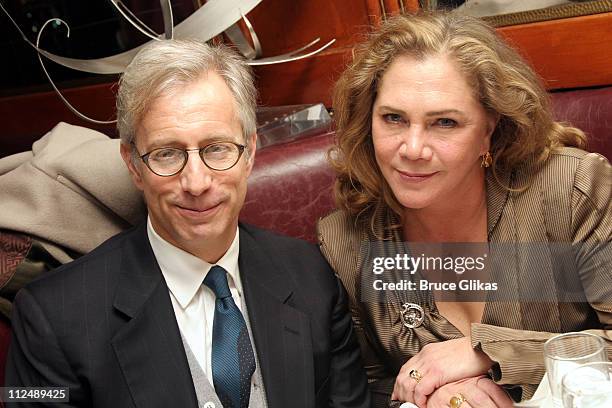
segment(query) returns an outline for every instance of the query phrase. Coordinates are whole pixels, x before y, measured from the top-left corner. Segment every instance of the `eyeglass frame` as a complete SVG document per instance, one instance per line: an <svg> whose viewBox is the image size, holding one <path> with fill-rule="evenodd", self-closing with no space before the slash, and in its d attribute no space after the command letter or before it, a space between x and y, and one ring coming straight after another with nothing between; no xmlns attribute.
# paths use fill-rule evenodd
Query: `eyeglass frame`
<svg viewBox="0 0 612 408"><path fill-rule="evenodd" d="M197 151L198 155L205 166L214 171L227 171L234 167L238 162L246 149L246 145L244 145L230 141L216 141L208 144L200 148L184 149L173 147L164 147L156 148L142 155L139 152L134 142L130 143L137 154L137 157L141 159L149 170L156 175L162 177L172 177L182 172L187 164L189 159L189 152L193 152ZM148 161L149 155L155 151L164 149L171 149L181 151L185 159L179 170L171 174L159 174L151 168ZM205 160L202 154L204 150L211 146L219 144L225 144L227 143L232 144L238 148L238 157L232 165L223 169L217 169L209 165Z"/></svg>

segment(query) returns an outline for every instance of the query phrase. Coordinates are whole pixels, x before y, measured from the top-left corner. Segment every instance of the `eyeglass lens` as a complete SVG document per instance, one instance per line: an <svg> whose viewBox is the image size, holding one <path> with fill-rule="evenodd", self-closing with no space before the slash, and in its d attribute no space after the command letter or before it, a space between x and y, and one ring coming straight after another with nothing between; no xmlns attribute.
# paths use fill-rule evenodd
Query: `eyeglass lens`
<svg viewBox="0 0 612 408"><path fill-rule="evenodd" d="M187 150L172 148L161 148L153 150L149 153L146 161L148 166L154 173L164 176L174 175L182 170L186 164L189 155L188 151L196 151L191 149ZM216 170L226 170L234 166L239 159L242 151L241 146L229 143L215 143L207 146L199 150L199 154L204 163L210 168Z"/></svg>

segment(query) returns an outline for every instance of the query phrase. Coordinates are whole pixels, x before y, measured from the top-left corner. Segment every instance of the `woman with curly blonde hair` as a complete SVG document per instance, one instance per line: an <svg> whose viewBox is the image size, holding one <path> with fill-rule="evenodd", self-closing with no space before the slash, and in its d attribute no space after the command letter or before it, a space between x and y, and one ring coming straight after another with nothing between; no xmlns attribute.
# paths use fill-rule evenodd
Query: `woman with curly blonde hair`
<svg viewBox="0 0 612 408"><path fill-rule="evenodd" d="M478 407L511 406L511 399L528 400L544 375L542 345L556 333L587 330L603 336L612 325L611 234L611 165L600 155L584 152L586 138L581 130L553 121L548 96L535 72L482 20L452 13L393 17L356 50L353 60L335 87L334 102L337 141L329 156L337 174L335 193L339 210L319 222L319 237L322 252L343 281L351 297L351 309L377 406L386 406L390 400L414 402L420 407ZM484 263L477 276L489 278L487 285L466 288L460 275L467 267L465 252L474 252L474 248L485 248ZM442 277L435 267L407 269L404 255L415 255L423 261L436 254L464 266ZM402 290L395 289L387 283L405 282Z"/></svg>

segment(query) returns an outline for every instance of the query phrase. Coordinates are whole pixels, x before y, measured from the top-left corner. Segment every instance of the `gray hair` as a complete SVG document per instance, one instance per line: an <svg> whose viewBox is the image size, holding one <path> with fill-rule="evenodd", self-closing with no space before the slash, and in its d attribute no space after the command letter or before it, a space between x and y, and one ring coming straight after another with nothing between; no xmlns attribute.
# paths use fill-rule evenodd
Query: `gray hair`
<svg viewBox="0 0 612 408"><path fill-rule="evenodd" d="M255 112L257 93L253 80L251 69L235 51L223 45L213 46L194 40L165 40L154 41L144 47L134 58L120 79L117 97L117 127L122 143L129 144L134 141L136 128L153 101L163 93L191 83L206 73L212 71L221 76L234 96L236 106L237 118L241 124L244 140L248 144L249 138L256 130L256 119Z"/></svg>

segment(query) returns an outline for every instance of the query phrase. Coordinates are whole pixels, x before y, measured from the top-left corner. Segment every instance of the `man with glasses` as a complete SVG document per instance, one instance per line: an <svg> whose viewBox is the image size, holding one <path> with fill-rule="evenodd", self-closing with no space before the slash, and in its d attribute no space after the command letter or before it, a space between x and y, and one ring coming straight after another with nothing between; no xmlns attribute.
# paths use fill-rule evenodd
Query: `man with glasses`
<svg viewBox="0 0 612 408"><path fill-rule="evenodd" d="M69 387L69 406L114 407L368 407L367 386L342 287L315 246L237 223L256 149L255 116L254 110L256 94L247 65L230 50L189 41L160 41L146 47L136 56L120 80L117 103L121 153L136 187L142 191L148 211L147 222L114 237L85 256L24 288L17 297L13 312L13 340L9 354L6 381L7 386Z"/></svg>

